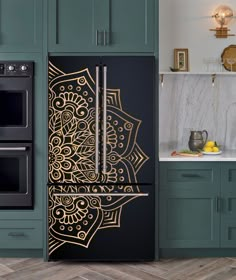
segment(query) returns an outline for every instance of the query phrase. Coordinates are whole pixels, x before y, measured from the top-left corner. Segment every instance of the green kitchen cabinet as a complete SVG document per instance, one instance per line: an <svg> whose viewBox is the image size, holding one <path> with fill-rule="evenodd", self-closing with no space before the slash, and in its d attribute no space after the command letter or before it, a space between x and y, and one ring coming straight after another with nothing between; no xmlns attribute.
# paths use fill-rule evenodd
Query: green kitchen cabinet
<svg viewBox="0 0 236 280"><path fill-rule="evenodd" d="M221 170L221 247L230 248L236 248L236 162L228 162L226 163L222 163Z"/></svg>
<svg viewBox="0 0 236 280"><path fill-rule="evenodd" d="M154 52L154 28L155 0L65 0L48 0L48 47L50 52L141 52Z"/></svg>
<svg viewBox="0 0 236 280"><path fill-rule="evenodd" d="M42 0L0 0L0 52L40 52L42 49Z"/></svg>
<svg viewBox="0 0 236 280"><path fill-rule="evenodd" d="M160 237L159 242L160 248L236 248L236 162L161 162L160 167L159 218Z"/></svg>
<svg viewBox="0 0 236 280"><path fill-rule="evenodd" d="M215 248L219 247L220 241L220 179L220 163L204 162L164 162L160 164L160 184L159 201L160 205L159 216L159 229L160 238L159 242L160 248Z"/></svg>
<svg viewBox="0 0 236 280"><path fill-rule="evenodd" d="M3 249L42 249L43 244L43 238L42 221L38 220L10 220L12 221L4 220L0 220L0 248Z"/></svg>

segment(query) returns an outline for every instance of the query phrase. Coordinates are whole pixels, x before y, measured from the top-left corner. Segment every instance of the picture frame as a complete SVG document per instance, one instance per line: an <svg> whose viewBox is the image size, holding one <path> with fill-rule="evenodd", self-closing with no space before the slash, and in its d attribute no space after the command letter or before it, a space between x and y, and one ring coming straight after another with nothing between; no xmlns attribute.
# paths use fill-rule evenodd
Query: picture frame
<svg viewBox="0 0 236 280"><path fill-rule="evenodd" d="M189 71L189 66L188 49L186 48L175 48L174 51L174 68L177 69L179 70L177 71Z"/></svg>

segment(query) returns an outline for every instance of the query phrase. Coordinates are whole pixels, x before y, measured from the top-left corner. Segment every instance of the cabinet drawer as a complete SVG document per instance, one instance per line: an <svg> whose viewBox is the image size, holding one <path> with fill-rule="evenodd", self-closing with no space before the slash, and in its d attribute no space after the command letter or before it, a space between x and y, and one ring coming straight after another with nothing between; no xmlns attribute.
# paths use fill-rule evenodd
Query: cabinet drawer
<svg viewBox="0 0 236 280"><path fill-rule="evenodd" d="M0 248L9 249L23 249L27 248L31 249L42 248L42 222L40 221L29 221L31 220L24 221L14 220L8 221L4 220L0 220Z"/></svg>
<svg viewBox="0 0 236 280"><path fill-rule="evenodd" d="M203 163L205 162L198 163L194 163L186 162L182 163L176 162L178 163L161 163L160 169L161 179L161 188L191 188L191 187L195 188L199 188L214 187L215 183L219 183L220 177L220 168L218 163Z"/></svg>
<svg viewBox="0 0 236 280"><path fill-rule="evenodd" d="M222 189L222 193L226 195L232 194L234 197L236 194L236 163L234 162L230 162L225 163L222 163L221 170L221 179Z"/></svg>

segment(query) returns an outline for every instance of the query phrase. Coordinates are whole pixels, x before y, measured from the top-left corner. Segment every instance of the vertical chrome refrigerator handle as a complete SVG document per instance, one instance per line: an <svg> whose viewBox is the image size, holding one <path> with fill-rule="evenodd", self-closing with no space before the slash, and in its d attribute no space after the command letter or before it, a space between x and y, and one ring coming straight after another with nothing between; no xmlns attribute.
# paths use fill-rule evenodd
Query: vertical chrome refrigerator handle
<svg viewBox="0 0 236 280"><path fill-rule="evenodd" d="M96 94L95 98L96 102L95 109L95 174L98 174L99 172L99 136L99 66L96 66Z"/></svg>
<svg viewBox="0 0 236 280"><path fill-rule="evenodd" d="M106 173L107 170L106 165L106 155L107 149L106 151L107 141L107 66L103 66L103 173Z"/></svg>

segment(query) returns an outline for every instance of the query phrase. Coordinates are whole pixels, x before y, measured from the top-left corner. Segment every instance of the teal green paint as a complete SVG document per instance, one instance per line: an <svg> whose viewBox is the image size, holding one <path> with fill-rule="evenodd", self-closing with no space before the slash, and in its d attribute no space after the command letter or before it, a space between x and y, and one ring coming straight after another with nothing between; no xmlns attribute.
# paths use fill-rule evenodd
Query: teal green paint
<svg viewBox="0 0 236 280"><path fill-rule="evenodd" d="M43 245L42 224L42 220L24 220L0 220L0 248L3 249L41 249Z"/></svg>
<svg viewBox="0 0 236 280"><path fill-rule="evenodd" d="M48 78L47 80L48 74L48 31L47 33L48 27L48 4L47 0L43 0L43 53L42 66L44 77L42 80L42 93L43 91L42 100L42 126L46 129L43 129L42 134L42 145L43 149L42 154L43 158L42 165L42 180L44 183L44 187L42 192L43 198L43 204L42 202L43 208L42 212L43 214L43 252L43 257L46 262L47 258L47 254L48 250L47 246L48 242L47 237L48 239L47 229L48 231L47 208L47 180L48 168L47 170L48 162L47 163L48 155L48 128L47 130L48 124Z"/></svg>
<svg viewBox="0 0 236 280"><path fill-rule="evenodd" d="M42 258L43 254L43 250L41 249L2 249L1 248L0 253L1 258Z"/></svg>
<svg viewBox="0 0 236 280"><path fill-rule="evenodd" d="M236 249L236 218L235 220L236 214L236 162L226 162L221 164L221 198L222 202L221 219L221 247L226 247L230 248L235 247Z"/></svg>
<svg viewBox="0 0 236 280"><path fill-rule="evenodd" d="M202 248L197 248L183 249L179 248L177 249L160 249L160 258L190 258L209 257L236 257L236 249L220 249L210 248L206 249Z"/></svg>
<svg viewBox="0 0 236 280"><path fill-rule="evenodd" d="M70 4L65 0L52 0L48 2L49 15L48 33L49 31L48 40L49 52L75 52L79 53L84 52L105 53L124 52L133 53L154 52L154 23L155 19L154 0L102 0L70 0Z"/></svg>
<svg viewBox="0 0 236 280"><path fill-rule="evenodd" d="M219 247L220 243L220 213L217 208L217 199L220 195L220 164L208 162L173 162L169 163L165 162L160 164L160 190L159 194L160 212L159 214L160 248L210 248Z"/></svg>
<svg viewBox="0 0 236 280"><path fill-rule="evenodd" d="M160 190L159 194L160 208L159 220L160 238L160 248L177 248L181 249L186 248L236 248L236 192L235 188L236 182L236 162L162 162L160 169Z"/></svg>
<svg viewBox="0 0 236 280"><path fill-rule="evenodd" d="M42 0L0 0L0 17L1 21L0 28L0 52L38 52L42 51Z"/></svg>
<svg viewBox="0 0 236 280"><path fill-rule="evenodd" d="M159 40L158 36L159 28L159 1L157 0L153 2L155 6L154 11L155 11L154 16L155 21L154 26L154 33L155 53L154 51L155 59L155 94L155 100L154 105L155 111L154 109L155 115L155 124L153 130L154 128L155 134L155 164L156 162L155 169L155 218L156 222L155 227L155 259L158 260L159 258L159 247L158 249L159 244L158 239L159 241L159 225L158 221L159 213L159 202L158 204L159 198L159 159L158 157L159 153L159 149L158 145L159 141L159 128L158 130L159 124Z"/></svg>

